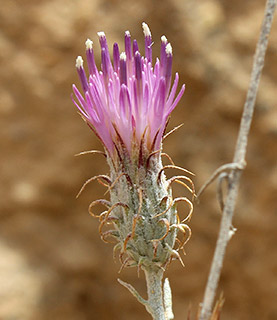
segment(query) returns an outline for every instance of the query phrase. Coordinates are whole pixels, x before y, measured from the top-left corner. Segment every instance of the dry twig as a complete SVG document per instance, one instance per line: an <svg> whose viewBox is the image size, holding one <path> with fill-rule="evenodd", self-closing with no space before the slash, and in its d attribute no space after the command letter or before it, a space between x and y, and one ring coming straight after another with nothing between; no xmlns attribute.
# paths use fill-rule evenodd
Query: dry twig
<svg viewBox="0 0 277 320"><path fill-rule="evenodd" d="M264 63L264 59L268 42L268 38L270 31L277 0L267 0L264 16L259 39L257 43L251 76L250 84L248 90L240 125L239 133L234 156L233 163L237 164L241 164L245 162L245 158L249 132L252 120L257 92ZM240 178L243 170L234 167L228 175L229 183L228 191L222 217L218 238L212 263L205 291L200 316L200 320L205 320L210 319L215 296L222 267L227 244L230 237L230 231L232 224L232 219L236 202Z"/></svg>

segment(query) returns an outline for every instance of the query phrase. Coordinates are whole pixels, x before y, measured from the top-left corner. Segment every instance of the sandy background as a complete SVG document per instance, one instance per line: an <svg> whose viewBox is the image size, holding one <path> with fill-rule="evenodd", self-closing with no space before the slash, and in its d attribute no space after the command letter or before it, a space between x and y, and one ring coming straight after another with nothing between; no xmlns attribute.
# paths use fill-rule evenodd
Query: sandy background
<svg viewBox="0 0 277 320"><path fill-rule="evenodd" d="M98 233L98 222L88 215L87 208L90 202L102 196L105 190L101 185L91 184L77 201L74 197L85 180L96 174L106 173L108 169L100 156L73 157L80 151L101 148L98 141L79 117L70 99L71 84L78 81L75 69L75 57L84 53L84 43L88 36L97 43L97 31L105 30L110 45L117 40L122 47L124 31L129 30L142 47L141 21L145 21L150 25L155 43L154 53L158 55L160 35L165 34L172 44L174 52L173 70L179 72L181 83L186 83L186 93L171 119L169 129L182 122L186 124L166 141L164 148L173 158L176 163L196 173L195 184L198 189L218 166L231 161L252 64L252 58L263 14L264 1L260 0L143 0L139 1L115 0L1 0L0 11L0 158L0 320L29 320L64 319L68 320L103 319L123 320L150 319L142 306L115 280L119 277L131 283L145 296L145 288L143 275L139 280L135 269L126 269L118 276L119 263L113 263L112 247L101 242ZM277 89L277 19L275 19L250 138L247 159L248 165L243 175L234 223L239 230L229 245L219 290L224 292L225 302L222 319L277 319L277 256L276 252L277 202ZM221 218L215 196L215 186L211 186L196 209L191 223L193 236L186 249L185 269L177 262L172 263L166 275L171 279L176 320L185 319L190 304L194 315L202 297ZM99 46L95 50L99 64ZM176 194L183 192L177 188Z"/></svg>

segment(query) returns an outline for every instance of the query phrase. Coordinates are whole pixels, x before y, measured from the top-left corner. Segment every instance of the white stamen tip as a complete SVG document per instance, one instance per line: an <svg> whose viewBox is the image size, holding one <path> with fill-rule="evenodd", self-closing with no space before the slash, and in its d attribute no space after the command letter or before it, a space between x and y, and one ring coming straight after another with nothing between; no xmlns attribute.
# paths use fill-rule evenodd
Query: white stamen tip
<svg viewBox="0 0 277 320"><path fill-rule="evenodd" d="M78 56L76 60L76 68L80 69L81 68L83 67L83 60L81 56Z"/></svg>
<svg viewBox="0 0 277 320"><path fill-rule="evenodd" d="M92 49L93 45L93 41L89 39L87 39L85 43L86 47L86 50L88 50Z"/></svg>
<svg viewBox="0 0 277 320"><path fill-rule="evenodd" d="M129 31L127 31L129 30L125 31L125 35L129 37L131 36Z"/></svg>
<svg viewBox="0 0 277 320"><path fill-rule="evenodd" d="M161 37L161 41L166 44L168 42L166 37L164 35Z"/></svg>
<svg viewBox="0 0 277 320"><path fill-rule="evenodd" d="M172 47L170 43L168 43L165 48L166 54L168 55L172 55Z"/></svg>
<svg viewBox="0 0 277 320"><path fill-rule="evenodd" d="M101 38L105 37L105 33L102 31L100 32L97 33L97 34L99 38Z"/></svg>
<svg viewBox="0 0 277 320"><path fill-rule="evenodd" d="M142 26L144 34L145 37L150 36L151 38L151 32L148 26L144 21L142 24Z"/></svg>
<svg viewBox="0 0 277 320"><path fill-rule="evenodd" d="M122 60L126 61L126 53L124 52L123 51L120 55L120 60Z"/></svg>

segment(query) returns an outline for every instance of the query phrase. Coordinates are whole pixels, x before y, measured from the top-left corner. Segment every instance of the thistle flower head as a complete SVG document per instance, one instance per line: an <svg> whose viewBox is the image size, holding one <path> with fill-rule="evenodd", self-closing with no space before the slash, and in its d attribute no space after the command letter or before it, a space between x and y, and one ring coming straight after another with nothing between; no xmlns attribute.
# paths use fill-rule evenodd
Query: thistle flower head
<svg viewBox="0 0 277 320"><path fill-rule="evenodd" d="M100 176L92 177L89 181L103 178L110 194L110 201L103 199L97 200L91 203L89 210L93 216L93 206L100 203L108 209L98 216L100 223L99 231L103 240L112 235L118 243L115 248L119 248L122 265L137 266L146 268L163 266L174 258L179 258L178 250L182 248L190 236L190 228L184 223L190 219L192 211L192 203L185 197L173 199L171 187L174 182L180 183L194 194L193 183L191 179L183 175L175 176L167 180L164 171L173 168L188 172L188 171L174 165L170 157L171 165L163 166L161 149L162 139L169 116L172 111L176 106L184 92L184 85L176 97L176 92L179 78L177 73L171 88L172 48L165 36L161 36L161 53L154 66L152 64L152 39L149 27L143 22L143 30L145 38L145 45L144 56L140 53L137 41L131 41L130 31L125 31L125 50L120 53L118 43L113 44L113 63L110 57L106 37L103 31L98 33L101 49L101 72L97 69L94 58L93 45L91 40L86 40L86 54L89 73L88 78L85 72L82 57L77 57L76 66L81 83L83 94L73 84L73 91L77 100L73 100L84 119L102 142L105 148L107 161L110 167L110 176ZM188 205L189 212L185 219L180 218L177 209L177 203L182 201ZM178 231L185 236L178 243L177 250L175 248ZM106 227L111 225L113 229L104 231ZM128 255L126 261L122 260L124 254Z"/></svg>
<svg viewBox="0 0 277 320"><path fill-rule="evenodd" d="M137 157L139 147L148 154L160 148L163 134L170 114L179 101L185 90L184 85L176 98L176 92L179 78L177 73L171 89L172 47L164 35L161 39L161 48L160 59L157 58L154 67L152 63L152 38L150 30L146 23L142 23L145 40L144 57L139 50L136 39L132 43L130 32L125 31L125 49L120 54L117 42L113 47L113 63L111 60L105 33L100 31L98 35L101 48L101 71L97 69L94 58L93 43L89 38L86 42L86 54L89 74L87 77L83 64L83 59L79 56L76 60L76 67L80 78L83 94L73 84L73 89L76 99L75 104L85 120L102 142L110 156L114 157L117 150L126 151L131 158Z"/></svg>

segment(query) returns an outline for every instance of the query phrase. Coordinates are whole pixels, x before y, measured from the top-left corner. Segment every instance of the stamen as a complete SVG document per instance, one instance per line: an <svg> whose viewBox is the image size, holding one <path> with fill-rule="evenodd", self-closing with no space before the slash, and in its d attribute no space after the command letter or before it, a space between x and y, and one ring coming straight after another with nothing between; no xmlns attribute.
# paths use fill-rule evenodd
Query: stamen
<svg viewBox="0 0 277 320"><path fill-rule="evenodd" d="M135 75L137 80L140 81L142 78L142 65L140 53L137 51L135 54Z"/></svg>
<svg viewBox="0 0 277 320"><path fill-rule="evenodd" d="M97 69L95 62L93 48L93 42L89 39L87 39L85 43L86 47L86 53L88 66L90 75L94 75L96 73Z"/></svg>
<svg viewBox="0 0 277 320"><path fill-rule="evenodd" d="M91 50L93 47L93 41L89 39L87 39L85 43L86 46L86 50Z"/></svg>
<svg viewBox="0 0 277 320"><path fill-rule="evenodd" d="M82 67L83 67L83 60L81 56L78 56L76 59L76 68L79 69Z"/></svg>
<svg viewBox="0 0 277 320"><path fill-rule="evenodd" d="M162 36L161 39L161 46L160 57L161 73L164 74L164 67L166 64L166 55L167 57L166 51L165 49L168 42L166 37L164 36Z"/></svg>
<svg viewBox="0 0 277 320"><path fill-rule="evenodd" d="M126 86L127 82L127 78L126 61L126 53L124 52L123 51L120 55L120 82L121 84L125 84Z"/></svg>
<svg viewBox="0 0 277 320"><path fill-rule="evenodd" d="M125 49L127 60L131 60L132 56L131 40L131 36L129 31L126 31L125 34Z"/></svg>
<svg viewBox="0 0 277 320"><path fill-rule="evenodd" d="M142 24L142 26L145 38L145 56L149 63L150 62L151 64L152 60L152 47L151 49L152 43L152 39L150 30L148 26L144 21Z"/></svg>
<svg viewBox="0 0 277 320"><path fill-rule="evenodd" d="M166 36L163 35L161 38L162 43L167 44L168 41L167 40Z"/></svg>
<svg viewBox="0 0 277 320"><path fill-rule="evenodd" d="M166 54L168 55L172 55L172 47L170 43L168 43L165 48Z"/></svg>
<svg viewBox="0 0 277 320"><path fill-rule="evenodd" d="M114 70L112 70L112 66L109 53L109 50L106 37L104 32L100 32L96 33L98 34L100 44L102 51L101 49L101 54L103 53L103 49L104 49L105 55L105 59L106 66L104 67L106 72L108 73L109 71L110 73ZM103 63L103 54L102 56L102 65ZM105 75L103 68L102 70Z"/></svg>
<svg viewBox="0 0 277 320"><path fill-rule="evenodd" d="M102 48L101 55L101 65L103 73L104 76L107 77L109 69L108 66L108 53L105 48Z"/></svg>
<svg viewBox="0 0 277 320"><path fill-rule="evenodd" d="M122 60L126 61L126 53L124 52L123 51L120 55L120 60Z"/></svg>
<svg viewBox="0 0 277 320"><path fill-rule="evenodd" d="M117 73L118 72L119 64L120 56L119 51L119 47L117 43L114 43L113 50L113 55L114 69Z"/></svg>
<svg viewBox="0 0 277 320"><path fill-rule="evenodd" d="M83 91L86 92L88 89L88 84L87 79L84 68L83 67L83 60L81 56L78 56L76 60L76 66L77 70L81 83Z"/></svg>
<svg viewBox="0 0 277 320"><path fill-rule="evenodd" d="M136 40L134 38L133 43L133 54L135 57L136 52L139 51L138 44Z"/></svg>
<svg viewBox="0 0 277 320"><path fill-rule="evenodd" d="M102 30L101 32L98 32L97 34L99 38L105 38L105 34Z"/></svg>
<svg viewBox="0 0 277 320"><path fill-rule="evenodd" d="M142 26L145 38L146 37L151 37L151 33L150 29L146 23L144 22L143 21Z"/></svg>
<svg viewBox="0 0 277 320"><path fill-rule="evenodd" d="M168 43L165 48L166 56L166 64L165 73L166 87L166 91L167 95L169 91L171 83L172 63L172 47L170 43Z"/></svg>

